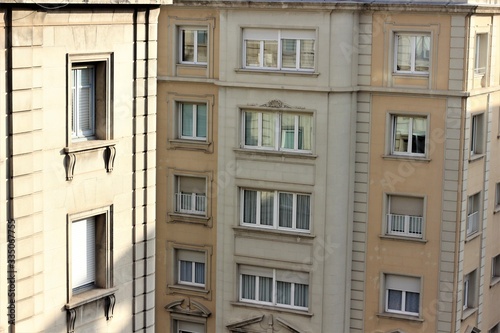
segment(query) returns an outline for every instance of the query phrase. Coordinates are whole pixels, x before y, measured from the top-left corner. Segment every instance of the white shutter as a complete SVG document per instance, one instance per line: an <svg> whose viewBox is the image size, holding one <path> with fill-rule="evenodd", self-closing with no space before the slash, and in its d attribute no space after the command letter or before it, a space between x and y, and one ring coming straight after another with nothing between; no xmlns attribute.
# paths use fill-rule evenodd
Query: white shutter
<svg viewBox="0 0 500 333"><path fill-rule="evenodd" d="M95 251L95 217L91 217L89 218L73 222L71 230L72 258L71 266L72 264L72 285L73 291L78 291L78 288L87 286L93 284L95 281L96 270L95 269L96 264Z"/></svg>
<svg viewBox="0 0 500 333"><path fill-rule="evenodd" d="M416 277L412 277L396 275L386 275L385 279L386 289L390 289L411 292L420 293L420 279Z"/></svg>
<svg viewBox="0 0 500 333"><path fill-rule="evenodd" d="M87 137L95 135L95 92L94 67L92 66L86 67L73 69L73 85L72 89L73 95L73 99L72 103L73 109L72 115L73 133L73 137Z"/></svg>

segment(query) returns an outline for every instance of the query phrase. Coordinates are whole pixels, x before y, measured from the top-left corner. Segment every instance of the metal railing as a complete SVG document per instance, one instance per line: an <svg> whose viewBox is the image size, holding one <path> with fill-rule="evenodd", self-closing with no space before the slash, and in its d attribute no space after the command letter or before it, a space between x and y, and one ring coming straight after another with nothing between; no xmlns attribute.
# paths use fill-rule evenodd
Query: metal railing
<svg viewBox="0 0 500 333"><path fill-rule="evenodd" d="M204 194L188 193L176 193L176 211L182 213L202 215L206 213L206 197Z"/></svg>
<svg viewBox="0 0 500 333"><path fill-rule="evenodd" d="M387 233L391 235L405 236L409 237L422 238L423 217L406 215L387 214Z"/></svg>

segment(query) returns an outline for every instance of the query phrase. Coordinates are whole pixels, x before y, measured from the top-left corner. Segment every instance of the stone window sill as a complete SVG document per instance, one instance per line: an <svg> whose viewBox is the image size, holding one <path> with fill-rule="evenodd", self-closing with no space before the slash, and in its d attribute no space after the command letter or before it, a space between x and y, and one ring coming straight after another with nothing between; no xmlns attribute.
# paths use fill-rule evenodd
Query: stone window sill
<svg viewBox="0 0 500 333"><path fill-rule="evenodd" d="M117 141L113 140L88 140L90 141L72 142L70 146L64 148L63 150L66 155L66 180L71 181L74 176L74 170L77 160L77 156L84 153L97 151L103 148L104 152L105 168L108 173L112 172L114 166L114 162L116 154L116 148L115 148Z"/></svg>
<svg viewBox="0 0 500 333"><path fill-rule="evenodd" d="M260 304L256 304L241 302L231 302L230 304L234 306L251 308L260 309L270 310L278 312L294 314L295 315L299 315L307 317L312 317L314 314L310 312L304 311L296 310L285 308L266 305Z"/></svg>
<svg viewBox="0 0 500 333"><path fill-rule="evenodd" d="M385 239L392 240L407 241L412 242L423 243L423 244L427 243L427 240L422 238L408 237L391 235L387 234L388 235L379 235L380 238Z"/></svg>
<svg viewBox="0 0 500 333"><path fill-rule="evenodd" d="M397 319L410 321L415 322L424 322L424 319L420 317L408 315L391 313L387 312L383 312L385 313L378 313L377 316L379 317L391 319Z"/></svg>
<svg viewBox="0 0 500 333"><path fill-rule="evenodd" d="M472 308L468 308L464 309L462 313L462 316L461 320L463 321L467 319L467 318L471 316L478 311L478 308L476 307Z"/></svg>

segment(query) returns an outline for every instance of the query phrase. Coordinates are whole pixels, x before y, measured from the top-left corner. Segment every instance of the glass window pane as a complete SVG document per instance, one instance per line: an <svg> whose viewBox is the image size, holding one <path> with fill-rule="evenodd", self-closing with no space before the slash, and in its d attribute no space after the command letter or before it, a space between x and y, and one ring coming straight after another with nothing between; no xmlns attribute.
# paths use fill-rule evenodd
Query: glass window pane
<svg viewBox="0 0 500 333"><path fill-rule="evenodd" d="M242 274L241 279L242 277L241 296L242 299L246 299L255 300L256 292L256 278L255 276Z"/></svg>
<svg viewBox="0 0 500 333"><path fill-rule="evenodd" d="M244 192L244 196L243 221L245 223L249 223L256 224L256 219L257 197L257 192L255 191L245 190Z"/></svg>
<svg viewBox="0 0 500 333"><path fill-rule="evenodd" d="M294 298L294 305L297 306L304 307L308 307L308 285L302 284L298 284L296 283L294 287L295 287Z"/></svg>
<svg viewBox="0 0 500 333"><path fill-rule="evenodd" d="M405 311L408 312L419 313L419 293L410 292L406 292L405 307Z"/></svg>
<svg viewBox="0 0 500 333"><path fill-rule="evenodd" d="M301 40L300 43L300 68L305 69L314 69L314 40Z"/></svg>
<svg viewBox="0 0 500 333"><path fill-rule="evenodd" d="M272 300L272 282L273 282L272 278L266 277L259 277L259 301L271 302Z"/></svg>
<svg viewBox="0 0 500 333"><path fill-rule="evenodd" d="M246 44L246 66L249 67L261 67L259 59L260 51L260 41L252 40L247 40L245 46Z"/></svg>
<svg viewBox="0 0 500 333"><path fill-rule="evenodd" d="M192 263L193 262L189 261L180 260L180 281L190 282L194 281L192 279Z"/></svg>
<svg viewBox="0 0 500 333"><path fill-rule="evenodd" d="M261 194L261 205L260 224L263 225L267 225L272 226L273 224L274 210L274 192L266 191L262 191Z"/></svg>
<svg viewBox="0 0 500 333"><path fill-rule="evenodd" d="M401 311L402 309L402 291L389 289L388 291L387 308L390 310L394 310Z"/></svg>
<svg viewBox="0 0 500 333"><path fill-rule="evenodd" d="M293 194L287 193L279 193L279 226L281 227L292 228L293 216Z"/></svg>
<svg viewBox="0 0 500 333"><path fill-rule="evenodd" d="M258 113L254 112L245 112L245 145L250 146L257 146L258 144Z"/></svg>
<svg viewBox="0 0 500 333"><path fill-rule="evenodd" d="M276 41L264 41L264 67L275 68L277 68L277 60L278 46L278 42Z"/></svg>
<svg viewBox="0 0 500 333"><path fill-rule="evenodd" d="M197 131L196 136L200 138L206 138L207 126L207 106L204 104L200 104L198 105L197 106L197 123L196 121L197 126L196 131Z"/></svg>
<svg viewBox="0 0 500 333"><path fill-rule="evenodd" d="M407 152L408 150L409 129L410 119L409 117L395 116L394 123L394 141L393 148L395 152Z"/></svg>
<svg viewBox="0 0 500 333"><path fill-rule="evenodd" d="M270 147L274 148L275 146L275 140L276 122L276 118L275 114L269 113L262 113L262 146L265 147Z"/></svg>
<svg viewBox="0 0 500 333"><path fill-rule="evenodd" d="M430 36L415 36L415 72L429 72L430 43Z"/></svg>
<svg viewBox="0 0 500 333"><path fill-rule="evenodd" d="M197 32L197 62L207 63L207 31L200 30L198 31Z"/></svg>
<svg viewBox="0 0 500 333"><path fill-rule="evenodd" d="M182 48L182 61L187 62L193 62L195 61L194 56L194 35L195 31L189 30L182 30L182 39L183 43Z"/></svg>
<svg viewBox="0 0 500 333"><path fill-rule="evenodd" d="M427 126L427 122L425 117L413 117L412 120L412 150L411 148L412 153L416 153L423 154L425 153L425 146Z"/></svg>
<svg viewBox="0 0 500 333"><path fill-rule="evenodd" d="M298 229L309 230L310 216L310 196L306 195L297 195L297 205L296 228Z"/></svg>
<svg viewBox="0 0 500 333"><path fill-rule="evenodd" d="M297 148L301 150L312 150L312 116L308 115L300 115L299 118L298 141L298 146Z"/></svg>
<svg viewBox="0 0 500 333"><path fill-rule="evenodd" d="M296 116L293 115L283 114L281 118L281 148L288 149L294 149L295 135L295 120Z"/></svg>
<svg viewBox="0 0 500 333"><path fill-rule="evenodd" d="M285 282L277 281L277 291L276 289L277 296L276 300L278 304L281 304L292 305L291 300L291 283Z"/></svg>
<svg viewBox="0 0 500 333"><path fill-rule="evenodd" d="M205 264L196 262L195 265L195 283L204 284L205 282Z"/></svg>
<svg viewBox="0 0 500 333"><path fill-rule="evenodd" d="M182 119L181 120L182 133L180 134L183 136L192 137L193 135L193 104L183 103L181 106Z"/></svg>
<svg viewBox="0 0 500 333"><path fill-rule="evenodd" d="M411 71L411 36L398 35L396 38L397 48L397 62L396 67L397 65L396 71Z"/></svg>
<svg viewBox="0 0 500 333"><path fill-rule="evenodd" d="M297 41L292 39L283 39L282 42L282 67L285 68L290 68L295 69L297 66L296 51L296 47Z"/></svg>

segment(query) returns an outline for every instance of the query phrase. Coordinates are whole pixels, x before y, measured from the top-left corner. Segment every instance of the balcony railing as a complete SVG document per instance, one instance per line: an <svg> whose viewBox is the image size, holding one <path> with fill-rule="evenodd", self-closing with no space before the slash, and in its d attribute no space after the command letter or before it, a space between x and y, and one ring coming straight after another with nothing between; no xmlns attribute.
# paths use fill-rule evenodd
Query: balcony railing
<svg viewBox="0 0 500 333"><path fill-rule="evenodd" d="M477 210L476 212L469 214L467 218L467 235L470 235L478 231L479 225L479 213Z"/></svg>
<svg viewBox="0 0 500 333"><path fill-rule="evenodd" d="M406 215L387 214L387 230L388 234L402 236L418 238L422 238L423 217Z"/></svg>
<svg viewBox="0 0 500 333"><path fill-rule="evenodd" d="M188 193L176 193L176 211L182 213L204 215L206 211L206 197L204 194Z"/></svg>

